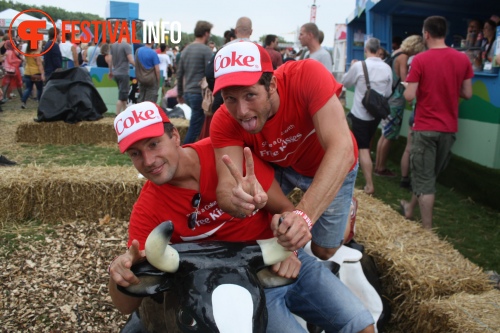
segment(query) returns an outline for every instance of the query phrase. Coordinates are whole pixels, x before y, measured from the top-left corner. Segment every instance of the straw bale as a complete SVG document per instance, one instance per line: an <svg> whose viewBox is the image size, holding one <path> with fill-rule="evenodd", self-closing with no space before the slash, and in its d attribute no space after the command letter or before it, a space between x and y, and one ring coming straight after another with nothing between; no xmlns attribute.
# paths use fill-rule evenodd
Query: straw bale
<svg viewBox="0 0 500 333"><path fill-rule="evenodd" d="M439 239L435 233L422 228L420 224L406 220L389 206L357 189L355 195L358 200L358 206L356 230L356 240L365 245L366 251L373 256L381 272L383 272L382 282L385 293L391 300L393 311L393 321L400 323L402 331L410 332L414 330L413 321L417 319L416 310L420 302L438 297L450 296L459 292L466 292L472 294L478 294L492 289L487 276L482 269L465 258L447 241Z"/></svg>
<svg viewBox="0 0 500 333"><path fill-rule="evenodd" d="M418 319L415 324L415 330L419 332L439 333L440 332L458 333L465 332L471 333L500 332L500 291L496 290L491 291L477 295L473 295L465 293L456 294L446 299L440 298L424 301L420 305L418 309Z"/></svg>
<svg viewBox="0 0 500 333"><path fill-rule="evenodd" d="M7 223L18 220L35 219L46 222L81 219L95 220L107 214L115 218L128 219L132 208L140 192L144 179L138 179L137 171L132 167L90 167L86 166L72 167L59 167L45 168L34 166L28 167L0 168L0 223Z"/></svg>
<svg viewBox="0 0 500 333"><path fill-rule="evenodd" d="M100 144L102 143L115 144L117 140L113 125L114 118L106 117L96 121L84 121L73 124L69 124L62 121L52 122L24 122L19 124L16 131L16 142L36 144L53 144L64 145L87 144ZM187 131L189 120L174 118L170 120L176 126L180 133L182 142Z"/></svg>

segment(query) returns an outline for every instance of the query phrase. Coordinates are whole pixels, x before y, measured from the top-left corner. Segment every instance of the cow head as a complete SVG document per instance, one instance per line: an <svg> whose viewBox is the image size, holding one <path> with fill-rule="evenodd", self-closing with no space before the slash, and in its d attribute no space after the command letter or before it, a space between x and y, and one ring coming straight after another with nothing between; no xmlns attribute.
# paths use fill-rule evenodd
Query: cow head
<svg viewBox="0 0 500 333"><path fill-rule="evenodd" d="M288 279L280 279L270 282L259 280L258 273L268 266L286 259L291 253L280 246L275 238L251 243L216 242L184 243L169 245L169 241L173 231L173 224L168 221L161 224L150 233L145 245L147 261L132 267L132 271L139 279L141 283L126 288L118 287L121 291L129 295L143 297L169 291L172 296L178 299L176 311L177 327L184 332L238 332L247 333L264 331L267 324L267 313L263 288L290 283Z"/></svg>

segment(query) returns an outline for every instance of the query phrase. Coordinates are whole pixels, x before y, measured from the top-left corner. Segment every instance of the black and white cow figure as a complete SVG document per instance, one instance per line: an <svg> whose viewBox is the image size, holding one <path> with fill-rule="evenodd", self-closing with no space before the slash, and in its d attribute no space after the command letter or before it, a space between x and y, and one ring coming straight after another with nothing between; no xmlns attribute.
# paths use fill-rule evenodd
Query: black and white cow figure
<svg viewBox="0 0 500 333"><path fill-rule="evenodd" d="M148 237L145 246L147 261L132 267L132 271L139 279L141 283L126 288L118 287L122 292L134 296L142 297L155 295L167 291L178 300L175 312L177 329L183 332L234 332L249 333L264 332L267 324L267 312L263 287L269 287L271 283L281 285L292 282L282 278L277 284L275 280L268 285L257 277L259 271L263 272L266 267L286 259L291 253L280 246L275 238L249 243L217 242L183 243L168 245L173 231L173 225L169 220L155 228Z"/></svg>

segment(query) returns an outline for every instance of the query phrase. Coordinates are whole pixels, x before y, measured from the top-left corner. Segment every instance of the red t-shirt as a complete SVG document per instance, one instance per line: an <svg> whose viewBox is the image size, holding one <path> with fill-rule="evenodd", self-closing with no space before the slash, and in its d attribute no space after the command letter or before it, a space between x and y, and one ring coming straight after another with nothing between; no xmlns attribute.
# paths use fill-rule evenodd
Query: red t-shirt
<svg viewBox="0 0 500 333"><path fill-rule="evenodd" d="M342 87L319 61L310 59L301 61L287 62L278 68L274 73L277 78L280 103L278 111L272 118L267 120L262 130L256 134L247 133L230 114L224 104L214 115L211 124L210 134L214 148L220 148L230 146L249 146L255 154L264 160L285 167L291 167L300 174L313 178L325 153L317 137L312 118L317 111L322 108L333 95L340 95ZM357 144L351 133L354 149L353 153L357 162ZM335 124L332 124L332 130L335 130Z"/></svg>
<svg viewBox="0 0 500 333"><path fill-rule="evenodd" d="M432 131L454 133L458 132L458 107L461 87L464 80L472 78L474 74L470 60L466 55L451 48L444 48L440 49L430 49L415 56L411 64L411 69L406 80L408 82L418 82L418 87L416 93L417 104L415 114L415 119L413 129L417 131Z"/></svg>
<svg viewBox="0 0 500 333"><path fill-rule="evenodd" d="M218 179L216 172L215 157L213 148L209 138L184 146L195 149L200 159L200 189L201 199L196 228L192 231L187 225L188 216L195 211L191 204L192 198L198 191L173 186L169 184L157 185L149 181L145 183L135 204L130 218L128 247L131 245L132 240L137 239L142 250L149 234L154 228L163 222L169 220L174 223L174 232L171 239L172 244L184 241L211 240L228 241L249 241L272 238L273 236L270 226L272 215L264 210L259 210L255 215L242 219L234 218L220 209L216 200L216 190ZM256 176L266 192L270 187L274 178L273 168L254 156Z"/></svg>

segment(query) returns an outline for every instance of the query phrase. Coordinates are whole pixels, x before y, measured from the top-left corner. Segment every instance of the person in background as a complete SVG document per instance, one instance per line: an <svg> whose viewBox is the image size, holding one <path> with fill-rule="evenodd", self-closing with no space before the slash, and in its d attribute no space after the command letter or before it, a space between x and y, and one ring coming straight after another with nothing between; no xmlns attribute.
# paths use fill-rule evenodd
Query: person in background
<svg viewBox="0 0 500 333"><path fill-rule="evenodd" d="M118 87L118 100L116 104L116 113L117 115L126 108L128 99L130 82L129 69L129 64L135 67L135 62L132 53L132 46L123 40L119 44L118 40L110 46L109 63L109 78L114 79Z"/></svg>
<svg viewBox="0 0 500 333"><path fill-rule="evenodd" d="M83 59L86 63L87 61L88 66L95 67L97 66L97 58L100 54L100 46L96 45L93 38L91 38L88 44L86 49L83 52Z"/></svg>
<svg viewBox="0 0 500 333"><path fill-rule="evenodd" d="M302 46L307 46L309 53L305 55L305 59L309 58L314 59L322 63L326 67L329 72L331 72L333 68L333 63L332 58L329 52L325 49L321 47L320 36L320 31L315 23L305 23L300 29L299 40Z"/></svg>
<svg viewBox="0 0 500 333"><path fill-rule="evenodd" d="M265 48L266 50L269 54L271 58L273 66L273 69L275 69L282 65L283 63L282 55L276 50L278 43L278 37L275 35L267 35L265 38Z"/></svg>
<svg viewBox="0 0 500 333"><path fill-rule="evenodd" d="M381 47L377 53L377 56L383 60L386 60L389 56L390 58L390 53L389 55L388 51Z"/></svg>
<svg viewBox="0 0 500 333"><path fill-rule="evenodd" d="M22 92L22 80L20 71L20 67L22 63L22 60L19 55L17 51L13 48L12 43L9 39L5 44L6 49L5 58L3 64L5 72L4 78L2 80L2 90L4 97L3 102L7 101L6 95L10 89L17 89L21 100Z"/></svg>
<svg viewBox="0 0 500 333"><path fill-rule="evenodd" d="M405 82L408 71L408 59L412 56L424 51L425 47L421 35L412 35L405 39L398 50L394 51L392 55L393 59L392 66L392 94L389 99L390 115L385 119L381 121L382 133L377 144L376 157L374 174L378 176L394 177L396 174L387 168L387 160L392 143L399 138L403 116L403 112L406 104L403 94L404 90L404 86L399 82Z"/></svg>
<svg viewBox="0 0 500 333"><path fill-rule="evenodd" d="M170 58L166 52L167 50L167 46L165 43L161 43L163 44L160 44L160 53L158 53L158 57L160 62L159 66L160 72L163 72L164 82L164 84L162 88L162 97L165 93L166 91L170 86L169 72L171 76L172 70L172 64Z"/></svg>
<svg viewBox="0 0 500 333"><path fill-rule="evenodd" d="M250 37L253 32L251 19L247 17L240 17L237 21L235 29L236 40L243 40L247 41L251 38Z"/></svg>
<svg viewBox="0 0 500 333"><path fill-rule="evenodd" d="M481 47L482 50L480 55L476 59L475 63L481 68L483 68L486 62L492 63L493 61L494 54L496 47L496 23L490 19L486 20L483 26L483 32L484 38Z"/></svg>
<svg viewBox="0 0 500 333"><path fill-rule="evenodd" d="M451 153L451 148L455 140L458 129L458 108L459 98L471 99L472 95L472 82L473 72L471 63L467 55L447 46L445 40L447 29L447 23L446 18L439 16L432 16L425 19L423 25L423 37L428 50L416 55L412 61L411 70L406 80L407 84L404 94L406 101L417 100L410 155L412 161L411 166L412 196L410 201L400 200L401 214L408 219L413 218L414 210L418 202L421 215L423 228L430 230L432 228L433 210L436 189L435 185L437 176L447 166Z"/></svg>
<svg viewBox="0 0 500 333"><path fill-rule="evenodd" d="M62 55L60 51L59 44L61 36L60 31L56 37L54 28L50 28L48 32L48 37L49 39L42 51L43 52L47 52L43 56L44 61L43 62L44 66L45 78L47 80L53 72L58 69L62 68Z"/></svg>
<svg viewBox="0 0 500 333"><path fill-rule="evenodd" d="M371 142L381 120L382 119L373 117L361 103L367 89L363 67L361 61L353 60L350 68L346 74L342 77L342 83L348 88L355 86L354 102L348 117L351 121L351 128L358 144L360 165L365 181L364 192L370 195L374 194L375 190L373 179L373 166L370 151ZM365 43L365 60L371 88L387 98L392 94L392 70L377 54L380 48L380 41L375 38L370 38Z"/></svg>
<svg viewBox="0 0 500 333"><path fill-rule="evenodd" d="M22 102L21 106L24 110L26 107L26 103L32 92L34 86L36 86L37 92L37 99L39 102L43 91L43 83L45 80L45 75L43 66L41 56L27 56L25 60L26 61L25 72L23 77L23 81L25 86L25 90L22 95L21 102ZM27 54L39 54L41 49L32 50L31 48L27 48Z"/></svg>
<svg viewBox="0 0 500 333"><path fill-rule="evenodd" d="M471 19L468 24L467 31L466 46L472 47L476 45L478 33L482 33L483 26L483 23L478 19ZM481 46L482 38L480 38L480 43L476 46Z"/></svg>
<svg viewBox="0 0 500 333"><path fill-rule="evenodd" d="M205 76L205 68L213 56L213 52L207 45L213 25L206 21L198 21L194 30L195 40L185 48L182 54L176 77L177 81L178 97L178 102L181 104L185 103L189 105L192 111L189 127L183 143L192 143L196 141L201 132L205 118L204 112L202 108L202 102L203 98L201 89L200 82Z"/></svg>
<svg viewBox="0 0 500 333"><path fill-rule="evenodd" d="M210 126L213 114L224 102L220 92L218 92L213 95L212 107L211 112L207 112L204 110L205 114L205 118L202 129L200 133L199 140L210 136ZM207 81L208 89L213 92L215 82L214 73L214 67L213 65L216 54L214 54L210 61L207 65L205 69L205 77ZM232 29L225 31L224 36L225 36L224 43L223 47L237 38L236 35L235 29Z"/></svg>
<svg viewBox="0 0 500 333"><path fill-rule="evenodd" d="M108 43L105 43L101 45L100 49L100 53L97 57L96 59L96 63L97 67L105 68L109 68L111 64L110 53L110 47Z"/></svg>
<svg viewBox="0 0 500 333"><path fill-rule="evenodd" d="M157 53L152 49L153 43L146 43L145 46L138 49L135 55L136 77L139 84L139 95L138 102L149 101L156 103L158 100L158 91L160 87L161 78L160 71L160 60Z"/></svg>
<svg viewBox="0 0 500 333"><path fill-rule="evenodd" d="M214 54L217 52L217 48L214 41L209 41L208 43L208 47L211 49Z"/></svg>
<svg viewBox="0 0 500 333"><path fill-rule="evenodd" d="M65 41L59 43L59 46L63 61L62 68L67 69L75 67L79 67L78 56L78 49L76 45L71 42L71 33L65 33Z"/></svg>

